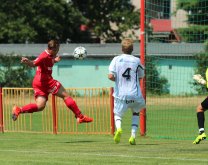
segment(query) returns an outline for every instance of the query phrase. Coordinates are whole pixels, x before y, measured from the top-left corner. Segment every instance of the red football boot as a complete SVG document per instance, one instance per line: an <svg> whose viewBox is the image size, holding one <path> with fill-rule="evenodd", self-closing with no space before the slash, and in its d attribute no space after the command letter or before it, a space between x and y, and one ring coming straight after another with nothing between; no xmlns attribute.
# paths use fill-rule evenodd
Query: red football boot
<svg viewBox="0 0 208 165"><path fill-rule="evenodd" d="M13 121L16 121L21 111L21 109L17 106L15 105L12 110L12 117Z"/></svg>
<svg viewBox="0 0 208 165"><path fill-rule="evenodd" d="M82 117L77 117L77 123L80 123L78 124L83 123L88 123L93 121L93 118L91 118L87 116L83 115Z"/></svg>

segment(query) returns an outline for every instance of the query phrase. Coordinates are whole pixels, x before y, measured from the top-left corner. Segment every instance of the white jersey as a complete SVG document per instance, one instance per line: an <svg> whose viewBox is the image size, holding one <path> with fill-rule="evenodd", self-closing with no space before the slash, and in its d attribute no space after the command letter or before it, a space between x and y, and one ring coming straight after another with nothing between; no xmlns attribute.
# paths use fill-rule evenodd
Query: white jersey
<svg viewBox="0 0 208 165"><path fill-rule="evenodd" d="M138 100L143 99L143 98L139 84L139 78L143 78L144 76L144 68L141 63L139 58L132 55L124 54L114 57L109 66L109 72L110 74L114 74L115 78L115 85L113 97L123 100Z"/></svg>

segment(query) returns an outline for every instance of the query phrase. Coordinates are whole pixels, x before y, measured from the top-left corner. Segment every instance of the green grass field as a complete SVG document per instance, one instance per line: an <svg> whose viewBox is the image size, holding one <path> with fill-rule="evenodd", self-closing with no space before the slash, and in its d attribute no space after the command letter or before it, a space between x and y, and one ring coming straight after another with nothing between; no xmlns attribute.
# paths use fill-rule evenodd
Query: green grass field
<svg viewBox="0 0 208 165"><path fill-rule="evenodd" d="M112 135L71 135L61 134L57 135L45 134L36 134L14 133L5 133L0 135L0 163L3 165L60 165L68 164L77 165L107 165L113 164L118 165L122 164L126 165L133 164L157 165L168 164L180 165L178 164L194 165L198 164L203 165L208 164L208 156L207 158L208 150L208 142L204 141L198 145L193 145L191 140L176 140L158 139L147 137L137 137L137 145L133 146L128 144L128 140L129 136L127 132L123 134L120 144L114 144Z"/></svg>
<svg viewBox="0 0 208 165"><path fill-rule="evenodd" d="M14 133L8 132L0 134L0 163L3 165L60 165L68 164L77 165L108 165L113 164L118 165L122 164L125 165L134 164L157 165L173 164L174 165L208 165L208 156L207 158L208 151L208 143L206 140L197 145L192 144L196 134L193 134L193 139L188 139L178 140L181 138L169 139L148 135L144 137L137 136L137 145L131 146L128 142L130 134L130 121L131 113L127 113L123 120L123 132L120 144L115 144L112 135L88 135L82 134L78 135L64 134L60 134L56 135L50 134L22 133ZM173 137L180 137L178 132Z"/></svg>
<svg viewBox="0 0 208 165"><path fill-rule="evenodd" d="M162 97L149 97L147 100L147 135L151 137L160 138L165 138L181 140L193 140L197 134L198 132L198 127L196 113L196 109L197 105L203 101L206 97L207 96L202 96L180 97L166 97L160 96ZM208 118L208 114L206 111L205 113L205 117L206 119ZM208 124L207 120L205 120L205 129Z"/></svg>
<svg viewBox="0 0 208 165"><path fill-rule="evenodd" d="M18 133L6 132L0 134L0 164L5 165L62 165L66 164L79 165L109 165L113 164L118 165L122 164L127 165L134 164L157 165L173 164L174 165L207 165L208 163L208 143L206 140L197 145L193 145L192 143L197 134L198 129L197 124L195 108L197 104L203 100L205 96L200 97L172 97L168 98L164 97L152 97L147 99L147 135L144 137L140 137L138 132L137 139L137 145L133 146L129 145L128 140L130 135L131 121L131 113L129 112L124 116L122 124L123 132L121 142L120 144L115 144L112 135L108 135L66 134L60 134L56 135L50 134L26 133ZM35 124L34 129L36 130L40 130L41 117L40 113L32 114ZM6 118L5 119L5 124L8 128L8 124L14 125L14 122L6 122L12 119ZM8 117L10 117L10 108L7 108L9 112L4 114ZM79 129L85 125L78 125ZM207 119L208 112L205 113ZM94 122L100 123L96 119ZM206 121L205 126L208 124Z"/></svg>

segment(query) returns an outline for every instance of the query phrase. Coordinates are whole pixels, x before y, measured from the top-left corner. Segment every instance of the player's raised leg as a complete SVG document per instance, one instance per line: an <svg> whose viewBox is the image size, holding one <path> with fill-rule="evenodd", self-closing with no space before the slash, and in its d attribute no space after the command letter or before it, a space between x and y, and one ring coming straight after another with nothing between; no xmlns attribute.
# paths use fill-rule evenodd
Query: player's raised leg
<svg viewBox="0 0 208 165"><path fill-rule="evenodd" d="M56 94L57 96L62 98L64 101L66 106L74 113L77 120L77 123L88 123L93 121L93 118L91 118L87 116L82 114L82 113L78 107L76 103L68 94L62 85L61 85L57 93Z"/></svg>
<svg viewBox="0 0 208 165"><path fill-rule="evenodd" d="M35 104L29 104L22 107L19 107L15 105L12 110L12 117L13 121L16 121L18 117L21 113L31 113L39 111L37 105Z"/></svg>
<svg viewBox="0 0 208 165"><path fill-rule="evenodd" d="M47 100L45 97L39 96L36 99L36 103L34 103L28 104L22 107L19 107L15 105L12 110L12 117L13 121L16 121L18 117L21 113L31 113L41 111L45 108Z"/></svg>

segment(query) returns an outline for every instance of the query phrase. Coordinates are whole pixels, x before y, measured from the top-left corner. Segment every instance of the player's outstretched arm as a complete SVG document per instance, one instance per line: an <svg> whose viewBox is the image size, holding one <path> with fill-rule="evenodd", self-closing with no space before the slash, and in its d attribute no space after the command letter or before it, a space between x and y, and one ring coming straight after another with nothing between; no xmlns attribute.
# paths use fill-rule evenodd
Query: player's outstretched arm
<svg viewBox="0 0 208 165"><path fill-rule="evenodd" d="M25 57L22 57L21 62L22 63L23 63L31 67L35 67L35 66L33 62L34 61L32 61Z"/></svg>
<svg viewBox="0 0 208 165"><path fill-rule="evenodd" d="M206 85L207 82L206 81L200 74L195 74L194 76L193 74L193 79L197 81L199 83L203 85Z"/></svg>

